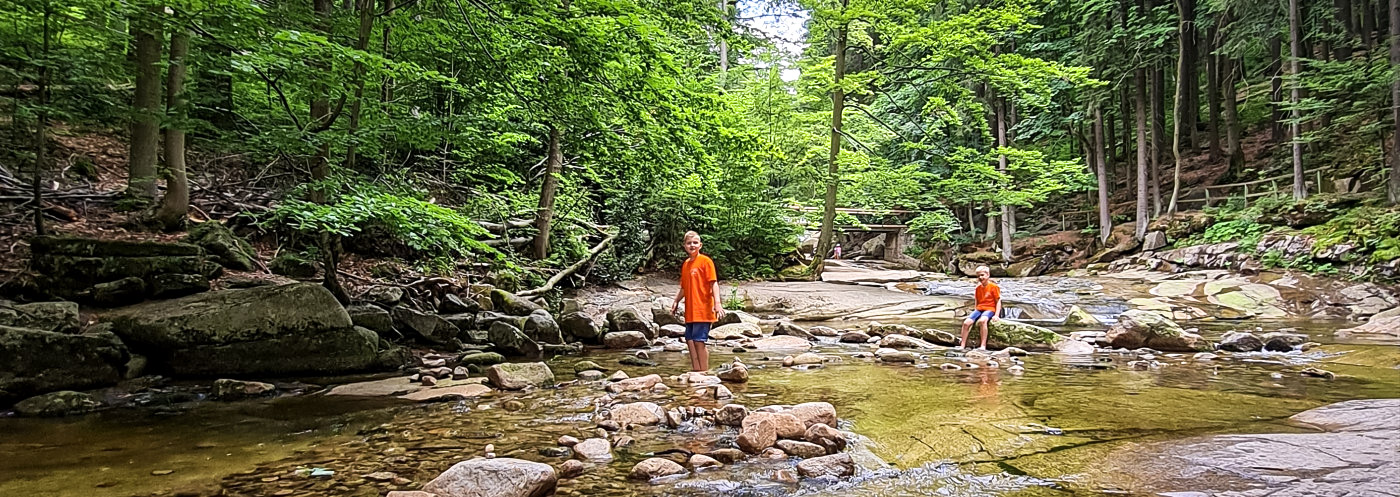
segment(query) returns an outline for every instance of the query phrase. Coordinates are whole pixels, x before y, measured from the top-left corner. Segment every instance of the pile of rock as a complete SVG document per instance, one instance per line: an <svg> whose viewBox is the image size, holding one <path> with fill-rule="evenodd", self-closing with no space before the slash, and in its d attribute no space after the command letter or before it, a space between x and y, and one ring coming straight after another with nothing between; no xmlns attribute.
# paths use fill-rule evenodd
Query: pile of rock
<svg viewBox="0 0 1400 497"><path fill-rule="evenodd" d="M221 266L207 260L204 249L194 244L147 241L107 240L71 237L40 236L31 240L32 265L39 273L39 284L43 291L52 297L109 307L131 304L150 298L178 297L209 290L209 280L221 271Z"/></svg>
<svg viewBox="0 0 1400 497"><path fill-rule="evenodd" d="M1280 331L1267 333L1260 335L1250 332L1235 331L1228 333L1221 337L1220 343L1216 346L1218 350L1233 352L1257 352L1261 351L1278 352L1290 352L1305 345L1308 341L1307 335Z"/></svg>
<svg viewBox="0 0 1400 497"><path fill-rule="evenodd" d="M1135 309L1126 311L1119 316L1119 321L1108 330L1105 337L1110 346L1117 348L1131 349L1148 348L1165 352L1207 352L1213 350L1212 344L1198 334L1184 330L1176 323L1155 312Z"/></svg>

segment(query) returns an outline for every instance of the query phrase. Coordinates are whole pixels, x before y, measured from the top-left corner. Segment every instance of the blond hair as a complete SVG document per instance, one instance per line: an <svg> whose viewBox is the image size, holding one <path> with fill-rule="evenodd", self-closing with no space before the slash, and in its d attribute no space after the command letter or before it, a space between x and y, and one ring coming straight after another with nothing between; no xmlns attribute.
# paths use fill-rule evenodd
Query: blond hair
<svg viewBox="0 0 1400 497"><path fill-rule="evenodd" d="M976 267L974 273L986 272L990 275L990 269L988 266L984 265L979 265L981 266Z"/></svg>
<svg viewBox="0 0 1400 497"><path fill-rule="evenodd" d="M683 237L683 241L688 241L693 238L699 240L701 236L697 232L693 231L687 231Z"/></svg>

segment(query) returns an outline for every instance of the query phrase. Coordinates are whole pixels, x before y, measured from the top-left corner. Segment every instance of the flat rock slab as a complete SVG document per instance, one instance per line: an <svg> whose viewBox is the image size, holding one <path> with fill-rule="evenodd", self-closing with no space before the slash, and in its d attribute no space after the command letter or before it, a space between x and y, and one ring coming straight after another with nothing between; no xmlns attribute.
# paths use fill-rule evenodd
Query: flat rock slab
<svg viewBox="0 0 1400 497"><path fill-rule="evenodd" d="M428 402L487 396L495 392L491 388L481 384L466 384L426 389L400 396L400 398L421 402Z"/></svg>

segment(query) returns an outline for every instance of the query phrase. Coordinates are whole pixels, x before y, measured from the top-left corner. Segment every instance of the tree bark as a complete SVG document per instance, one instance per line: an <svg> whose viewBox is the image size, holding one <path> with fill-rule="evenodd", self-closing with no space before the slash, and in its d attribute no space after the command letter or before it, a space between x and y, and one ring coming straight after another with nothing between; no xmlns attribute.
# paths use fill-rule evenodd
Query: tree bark
<svg viewBox="0 0 1400 497"><path fill-rule="evenodd" d="M1158 65L1154 65L1152 70L1151 101L1152 117L1151 134L1150 174L1153 217L1159 216L1163 211L1160 171L1164 159L1166 144L1166 118L1164 93L1165 83L1165 71Z"/></svg>
<svg viewBox="0 0 1400 497"><path fill-rule="evenodd" d="M1351 0L1334 0L1335 12L1336 19L1341 27L1343 34L1340 41L1336 46L1334 50L1334 57L1340 61L1345 61L1350 60L1353 54L1353 45L1355 41L1356 32L1356 28L1355 24L1352 20Z"/></svg>
<svg viewBox="0 0 1400 497"><path fill-rule="evenodd" d="M186 169L185 132L183 128L187 111L186 98L184 89L187 69L186 58L189 49L190 33L186 28L178 27L171 33L167 78L166 113L170 123L165 131L165 159L169 174L166 192L154 216L154 220L166 231L172 231L183 227L189 209L189 188Z"/></svg>
<svg viewBox="0 0 1400 497"><path fill-rule="evenodd" d="M365 82L365 69L363 63L357 59L353 66L353 73L355 88L349 121L347 150L346 157L346 167L352 170L358 170L358 143L360 139L358 133L360 126L362 111L362 105ZM357 0L356 7L359 11L359 24L355 46L356 50L367 51L372 32L374 16L374 0Z"/></svg>
<svg viewBox="0 0 1400 497"><path fill-rule="evenodd" d="M384 22L382 28L382 53L384 57L390 58L391 53L391 39L392 23L388 22ZM393 99L394 93L394 83L391 77L385 76L381 89L381 103L387 103ZM392 12L396 5L395 0L383 0L383 7L385 12Z"/></svg>
<svg viewBox="0 0 1400 497"><path fill-rule="evenodd" d="M560 130L552 124L549 128L548 149L546 163L546 169L543 179L539 204L537 211L536 222L537 233L533 243L534 255L536 259L545 259L548 255L550 233L552 226L553 211L559 176L561 174L563 161Z"/></svg>
<svg viewBox="0 0 1400 497"><path fill-rule="evenodd" d="M1135 71L1134 83L1135 87L1134 109L1136 117L1137 171L1135 227L1134 233L1137 240L1142 241L1145 237L1148 224L1148 191L1147 184L1149 180L1148 167L1147 123L1146 94L1147 72L1145 68L1140 68Z"/></svg>
<svg viewBox="0 0 1400 497"><path fill-rule="evenodd" d="M831 252L833 245L834 221L839 180L839 155L842 137L842 121L845 94L841 85L845 75L846 63L845 58L847 47L848 25L843 24L838 27L833 48L834 64L834 82L831 96L832 104L830 143L823 216L821 230L810 273L813 278L819 278L823 270L826 256ZM849 1L842 0L843 11L847 6Z"/></svg>
<svg viewBox="0 0 1400 497"><path fill-rule="evenodd" d="M321 129L328 126L331 115L327 88L320 84L314 84L311 89L312 93L309 112L310 120L307 126L313 129ZM330 144L322 140L317 140L315 155L311 158L310 169L312 181L318 182L329 178L330 169L329 164ZM330 37L332 0L313 0L314 24L316 30ZM326 201L325 193L321 187L314 187L310 194L313 202L322 203ZM335 274L335 267L327 269L328 276ZM324 62L312 61L317 66L324 69Z"/></svg>
<svg viewBox="0 0 1400 497"><path fill-rule="evenodd" d="M1391 203L1400 203L1400 79L1392 79L1391 96L1392 124L1395 134L1390 158L1391 168L1389 180L1388 196ZM1400 71L1400 0L1389 0L1389 59L1392 71Z"/></svg>
<svg viewBox="0 0 1400 497"><path fill-rule="evenodd" d="M1373 50L1376 46L1376 20L1374 12L1370 5L1369 1L1382 1L1380 0L1363 0L1360 7L1361 15L1361 32L1364 44L1368 50Z"/></svg>
<svg viewBox="0 0 1400 497"><path fill-rule="evenodd" d="M1297 106L1300 100L1301 83L1299 82L1300 62L1302 55L1301 39L1302 37L1299 0L1289 0L1290 50L1290 73L1293 77L1290 101L1293 107L1291 129L1293 177L1293 196L1295 200L1304 200L1307 196L1302 157L1302 146L1300 124L1300 112Z"/></svg>
<svg viewBox="0 0 1400 497"><path fill-rule="evenodd" d="M1176 0L1179 11L1179 43L1178 78L1185 83L1184 91L1179 97L1184 99L1182 112L1176 116L1183 120L1183 139L1187 149L1195 150L1200 144L1198 133L1199 111L1199 72L1198 68L1199 46L1199 31L1196 24L1196 0Z"/></svg>
<svg viewBox="0 0 1400 497"><path fill-rule="evenodd" d="M43 63L40 69L38 88L37 128L35 132L35 153L34 168L31 182L35 236L45 236L47 232L44 220L42 204L43 198L42 192L43 176L48 167L47 133L48 119L48 107L50 102L51 68L52 61L51 52L52 29L50 25L53 11L52 3L46 0L43 5L44 10L42 23ZM19 130L19 125L12 113L10 124Z"/></svg>
<svg viewBox="0 0 1400 497"><path fill-rule="evenodd" d="M1098 205L1100 236L1100 242L1106 242L1111 234L1111 216L1109 200L1109 187L1107 177L1107 154L1105 146L1104 119L1100 105L1095 102L1093 112L1093 135L1094 148L1093 153L1098 157L1096 173L1098 177Z"/></svg>
<svg viewBox="0 0 1400 497"><path fill-rule="evenodd" d="M1011 206L1002 204L1000 215L1001 254L1004 262L1012 262L1012 246L1013 224ZM1009 103L1003 98L997 98L992 101L994 109L996 124L996 134L997 146L1001 148L1008 147L1007 130L1007 107ZM998 153L998 171L1005 173L1008 166L1006 154Z"/></svg>
<svg viewBox="0 0 1400 497"><path fill-rule="evenodd" d="M1219 57L1213 53L1219 45L1220 25L1225 16L1217 16L1217 22L1208 29L1206 48L1206 95L1208 116L1207 121L1208 126L1207 143L1209 160L1213 162L1220 159L1221 140L1220 135L1221 108L1220 95L1220 64Z"/></svg>
<svg viewBox="0 0 1400 497"><path fill-rule="evenodd" d="M135 114L131 124L131 138L129 158L129 174L126 195L141 204L148 205L156 197L156 167L159 126L161 75L160 60L162 49L161 23L158 18L163 14L160 7L153 6L145 12L139 12L132 26L135 36L136 54L136 73L133 105Z"/></svg>
<svg viewBox="0 0 1400 497"><path fill-rule="evenodd" d="M1229 181L1235 180L1243 167L1245 159L1241 143L1243 130L1238 112L1238 100L1237 79L1242 71L1242 64L1239 60L1226 57L1224 60L1221 86L1223 90L1224 117L1227 134L1227 155L1229 163L1228 169L1224 177Z"/></svg>
<svg viewBox="0 0 1400 497"><path fill-rule="evenodd" d="M1183 101L1187 95L1190 87L1195 86L1196 82L1188 77L1189 68L1192 63L1191 29L1188 25L1194 14L1194 0L1176 0L1179 13L1178 29L1179 37L1178 41L1177 80L1175 96L1173 106L1173 137L1172 150L1174 166L1173 171L1173 185L1167 212L1171 214L1177 213L1177 204L1180 192L1181 160L1181 150L1185 113Z"/></svg>

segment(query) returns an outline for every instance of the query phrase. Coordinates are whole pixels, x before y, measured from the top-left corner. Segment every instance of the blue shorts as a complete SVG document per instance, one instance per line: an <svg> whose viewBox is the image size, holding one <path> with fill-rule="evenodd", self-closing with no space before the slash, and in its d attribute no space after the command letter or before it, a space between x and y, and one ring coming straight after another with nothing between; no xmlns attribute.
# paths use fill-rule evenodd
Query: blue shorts
<svg viewBox="0 0 1400 497"><path fill-rule="evenodd" d="M685 324L685 328L684 339L688 341L706 342L709 338L709 333L713 323L707 322L692 322Z"/></svg>
<svg viewBox="0 0 1400 497"><path fill-rule="evenodd" d="M969 317L968 319L974 322L984 318L990 321L990 319L996 317L996 311L975 310Z"/></svg>

